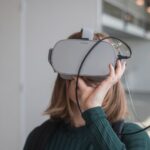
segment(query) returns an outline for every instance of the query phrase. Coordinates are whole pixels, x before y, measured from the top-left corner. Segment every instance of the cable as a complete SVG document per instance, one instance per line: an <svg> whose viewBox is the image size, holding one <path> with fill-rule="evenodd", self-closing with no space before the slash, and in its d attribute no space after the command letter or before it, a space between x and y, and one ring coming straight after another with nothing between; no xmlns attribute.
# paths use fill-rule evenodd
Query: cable
<svg viewBox="0 0 150 150"><path fill-rule="evenodd" d="M99 40L92 46L83 59L80 65L77 75L76 88L75 89L77 104L80 112L82 115L82 109L81 111L80 105L78 99L78 95L77 91L78 85L78 80L82 66L83 66L83 64L87 57L94 48L101 42L106 39L112 39L110 38L115 39L121 41L128 49L130 53L130 56L123 56L119 54L118 57L120 59L127 59L131 57L132 53L131 48L123 41L115 37L111 36L107 37L106 37L100 40Z"/></svg>
<svg viewBox="0 0 150 150"><path fill-rule="evenodd" d="M127 89L129 93L129 95L131 102L132 107L134 112L133 112L139 122L139 118L137 116L136 111L134 106L133 101L129 87L128 83L126 79L126 76L124 75L125 82L127 87ZM122 133L119 135L130 135L139 133L144 131L148 129L149 127L150 129L150 125L146 127L145 126L144 124L141 124L145 127L142 129L137 131L126 133ZM141 121L140 120L140 122L141 122Z"/></svg>
<svg viewBox="0 0 150 150"><path fill-rule="evenodd" d="M127 89L128 93L129 93L129 97L131 104L132 110L135 116L138 121L138 122L142 122L138 117L138 116L136 112L137 112L134 106L134 103L132 98L131 91L129 87L129 85L126 79L126 74L124 73L123 75ZM143 125L144 128L146 126L142 123L140 123Z"/></svg>
<svg viewBox="0 0 150 150"><path fill-rule="evenodd" d="M77 104L80 112L82 115L82 110L81 110L78 98L78 80L81 70L82 67L87 57L94 48L101 42L106 39L110 39L111 38L121 41L128 49L130 53L130 56L126 56L118 55L118 59L127 59L131 57L132 53L131 48L123 41L115 37L111 36L107 37L106 37L102 39L97 41L89 50L83 59L81 63L77 74L76 87L75 89L76 97ZM119 135L127 135L136 134L140 132L144 131L149 128L150 128L150 124L149 126L137 131L128 133L122 133Z"/></svg>
<svg viewBox="0 0 150 150"><path fill-rule="evenodd" d="M77 104L81 114L82 114L82 111L79 104L78 97L77 89L78 87L78 80L80 73L82 67L84 62L89 54L96 46L97 45L103 40L98 40L90 49L83 59L80 65L77 75L76 86L76 90L75 88L76 92L75 90L76 94L76 96Z"/></svg>

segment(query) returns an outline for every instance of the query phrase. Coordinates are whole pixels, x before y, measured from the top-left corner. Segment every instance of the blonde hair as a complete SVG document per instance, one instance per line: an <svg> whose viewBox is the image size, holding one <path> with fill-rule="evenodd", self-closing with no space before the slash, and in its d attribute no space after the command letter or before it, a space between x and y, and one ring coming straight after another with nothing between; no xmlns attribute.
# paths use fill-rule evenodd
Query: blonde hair
<svg viewBox="0 0 150 150"><path fill-rule="evenodd" d="M73 115L72 106L73 108L73 103L69 98L68 93L68 89L69 87L67 83L66 85L66 80L62 79L59 74L58 74L55 82L52 94L51 101L50 99L50 104L46 110L45 110L44 114L49 115L51 119L63 119L72 123L72 121L71 116ZM120 80L116 83L116 84L111 87L107 93L103 101L102 107L104 110L106 114L108 120L112 123L125 118L126 117L128 113L127 106L127 102L126 98L125 91ZM81 32L77 32L67 37L70 39L80 39L82 35L82 33ZM101 39L107 36L107 34L97 33L95 33L94 36L94 40Z"/></svg>

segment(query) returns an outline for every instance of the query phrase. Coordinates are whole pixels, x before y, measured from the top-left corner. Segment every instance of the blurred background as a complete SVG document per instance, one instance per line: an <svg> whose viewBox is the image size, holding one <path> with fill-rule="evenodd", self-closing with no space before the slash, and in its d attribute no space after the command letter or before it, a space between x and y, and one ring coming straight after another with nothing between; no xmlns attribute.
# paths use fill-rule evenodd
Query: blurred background
<svg viewBox="0 0 150 150"><path fill-rule="evenodd" d="M33 128L41 123L49 117L41 115L46 108L47 108L56 76L52 69L48 63L48 52L49 48L54 46L56 41L67 38L71 33L79 31L85 26L92 28L97 32L105 32L109 34L120 38L129 44L132 49L133 53L132 59L128 61L126 72L127 85L124 79L123 80L129 102L128 104L132 106L131 98L128 90L128 86L130 88L132 97L136 111L140 121L144 122L145 126L150 124L150 112L149 108L150 104L150 41L150 0L75 0L77 1L69 0L16 0L0 0L0 150L22 150L26 137ZM131 120L138 122L137 118L131 116Z"/></svg>

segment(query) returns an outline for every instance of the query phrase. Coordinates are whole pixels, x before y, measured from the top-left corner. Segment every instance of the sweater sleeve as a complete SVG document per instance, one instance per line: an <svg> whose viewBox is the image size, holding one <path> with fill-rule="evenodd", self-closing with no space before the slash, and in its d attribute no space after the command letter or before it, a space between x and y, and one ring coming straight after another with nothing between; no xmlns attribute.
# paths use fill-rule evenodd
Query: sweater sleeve
<svg viewBox="0 0 150 150"><path fill-rule="evenodd" d="M128 135L124 135L122 139L124 143L127 143L126 146L127 149L132 150L149 150L150 148L150 138L146 132L145 131L141 131L143 132L140 132L136 134ZM134 123L127 123L123 126L125 126L124 129L123 133L129 133L141 130L142 128L138 125Z"/></svg>
<svg viewBox="0 0 150 150"><path fill-rule="evenodd" d="M143 140L142 138L144 137L139 137L135 142L134 138L135 140L136 135L132 136L132 138L130 138L126 137L126 143L124 143L121 141L113 130L109 122L106 117L106 115L102 108L98 106L97 107L91 108L87 110L82 113L82 116L86 122L86 125L89 130L91 136L92 142L94 145L96 149L111 150L146 150L150 149L145 147L147 147L146 145L144 146ZM126 144L128 145L129 143L129 146L126 146ZM139 147L143 147L144 148L139 148ZM132 143L134 143L134 147L133 145Z"/></svg>

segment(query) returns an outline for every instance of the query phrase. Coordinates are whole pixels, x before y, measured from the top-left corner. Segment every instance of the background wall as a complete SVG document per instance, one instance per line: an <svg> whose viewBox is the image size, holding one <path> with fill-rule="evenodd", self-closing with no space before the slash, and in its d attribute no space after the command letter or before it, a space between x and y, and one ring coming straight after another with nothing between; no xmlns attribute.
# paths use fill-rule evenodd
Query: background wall
<svg viewBox="0 0 150 150"><path fill-rule="evenodd" d="M149 65L150 51L150 44L149 40L147 40L136 38L131 38L129 39L125 39L132 49L133 53L132 58L129 62L129 64L127 70L127 78L130 85L131 90L135 92L148 93L150 93L150 82L149 78L150 72Z"/></svg>
<svg viewBox="0 0 150 150"><path fill-rule="evenodd" d="M43 122L47 117L41 115L48 105L56 75L48 63L48 49L54 45L58 40L66 38L73 32L80 31L83 26L87 26L99 31L101 28L100 23L97 19L100 15L101 8L100 4L101 0L90 0L82 1L78 0L74 1L66 0L62 1L54 0L46 0L42 1L38 0L15 0L11 2L7 0L1 0L0 3L0 50L0 65L1 69L0 78L0 119L0 149L7 150L17 150L21 149L27 136L32 129Z"/></svg>
<svg viewBox="0 0 150 150"><path fill-rule="evenodd" d="M61 1L55 0L16 0L12 1L2 0L0 2L0 76L0 150L21 150L29 132L38 125L48 118L48 116L43 116L42 113L47 108L56 76L52 69L48 63L48 51L50 47L53 47L58 40L67 38L72 32L80 31L83 26L87 26L92 28L99 32L102 30L101 20L102 10L101 0L75 0L77 1L65 0ZM133 60L131 62L132 66L129 66L128 78L132 91L145 92L150 92L149 76L150 72L148 68L149 60L149 41L129 37L124 39L134 48ZM149 95L148 95L145 100L148 101ZM149 112L146 111L143 116ZM148 106L145 101L145 106ZM141 100L139 104L141 104Z"/></svg>
<svg viewBox="0 0 150 150"><path fill-rule="evenodd" d="M6 0L1 0L0 3L0 149L3 150L19 150L20 136L20 122L19 118L20 112L20 86L19 82L20 78L19 73L20 69L20 56L19 58L20 52L20 19L19 0L10 1Z"/></svg>
<svg viewBox="0 0 150 150"><path fill-rule="evenodd" d="M52 69L48 63L47 59L48 53L48 49L54 45L56 41L66 38L73 32L80 31L82 26L88 26L98 30L100 26L98 28L97 17L97 1L86 0L86 6L84 1L79 1L81 0L73 1L67 0L63 1L53 0L49 1L49 0L42 1L38 0L32 0L27 2L26 27L26 111L26 134L28 134L31 129L46 118L41 115L45 108L47 107L56 75L54 74Z"/></svg>

